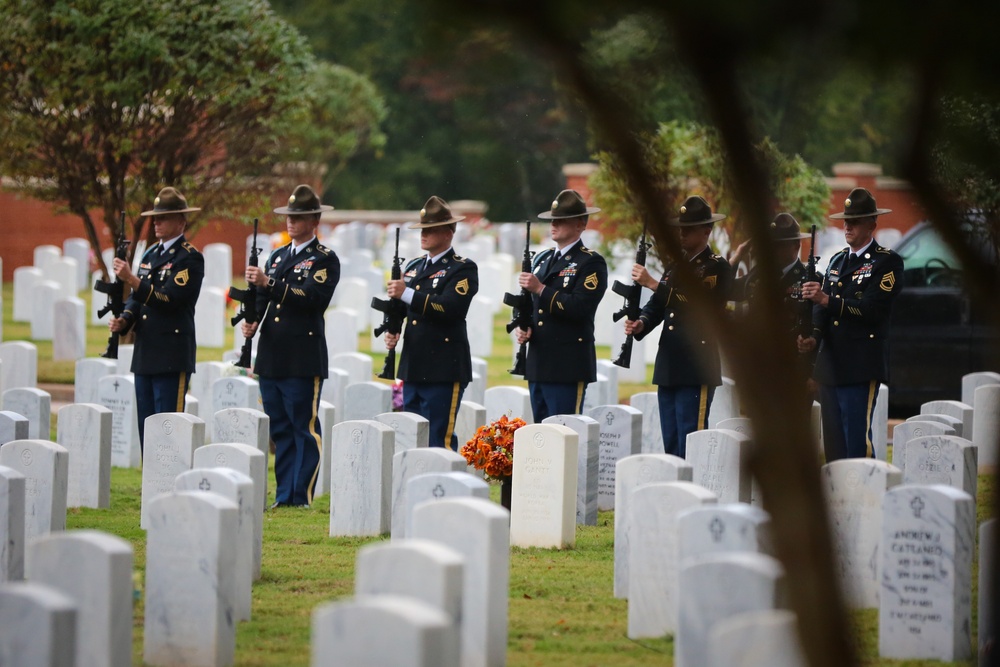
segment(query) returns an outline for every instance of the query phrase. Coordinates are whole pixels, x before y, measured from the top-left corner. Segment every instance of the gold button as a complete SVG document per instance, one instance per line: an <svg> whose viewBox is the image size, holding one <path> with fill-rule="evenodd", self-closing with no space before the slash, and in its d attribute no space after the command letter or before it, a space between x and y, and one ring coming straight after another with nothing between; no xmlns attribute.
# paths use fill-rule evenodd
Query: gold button
<svg viewBox="0 0 1000 667"><path fill-rule="evenodd" d="M311 331L307 333L309 334L307 335L312 336L313 334L313 332Z"/></svg>
<svg viewBox="0 0 1000 667"><path fill-rule="evenodd" d="M148 319L148 317L145 313L142 317L143 321L144 320Z"/></svg>
<svg viewBox="0 0 1000 667"><path fill-rule="evenodd" d="M668 330L672 331L673 329L674 331L674 326L672 325L671 324L668 328Z"/></svg>
<svg viewBox="0 0 1000 667"><path fill-rule="evenodd" d="M839 326L839 321L834 321L834 326Z"/></svg>
<svg viewBox="0 0 1000 667"><path fill-rule="evenodd" d="M414 289L416 290L420 290L420 285L416 285Z"/></svg>
<svg viewBox="0 0 1000 667"><path fill-rule="evenodd" d="M416 324L417 326L417 322L415 319L411 321L411 325L415 326Z"/></svg>
<svg viewBox="0 0 1000 667"><path fill-rule="evenodd" d="M274 320L275 323L280 322L280 318L279 317L275 317Z"/></svg>
<svg viewBox="0 0 1000 667"><path fill-rule="evenodd" d="M673 312L670 313L670 318L674 318L675 317L675 313Z"/></svg>
<svg viewBox="0 0 1000 667"><path fill-rule="evenodd" d="M538 324L538 326L541 326L545 323L541 321L539 321Z"/></svg>
<svg viewBox="0 0 1000 667"><path fill-rule="evenodd" d="M281 304L277 304L276 307L276 309L280 309L281 308Z"/></svg>
<svg viewBox="0 0 1000 667"><path fill-rule="evenodd" d="M539 309L538 312L539 314L543 314L543 309Z"/></svg>
<svg viewBox="0 0 1000 667"><path fill-rule="evenodd" d="M180 333L179 329L175 329L175 333L178 334Z"/></svg>
<svg viewBox="0 0 1000 667"><path fill-rule="evenodd" d="M875 338L874 334L870 334L869 338L873 339Z"/></svg>
<svg viewBox="0 0 1000 667"><path fill-rule="evenodd" d="M582 338L578 338L578 342L583 342L583 339Z"/></svg>
<svg viewBox="0 0 1000 667"><path fill-rule="evenodd" d="M842 287L843 286L842 282L838 282L837 285L838 287Z"/></svg>
<svg viewBox="0 0 1000 667"><path fill-rule="evenodd" d="M450 338L446 338L445 337L444 342L450 342L449 339Z"/></svg>

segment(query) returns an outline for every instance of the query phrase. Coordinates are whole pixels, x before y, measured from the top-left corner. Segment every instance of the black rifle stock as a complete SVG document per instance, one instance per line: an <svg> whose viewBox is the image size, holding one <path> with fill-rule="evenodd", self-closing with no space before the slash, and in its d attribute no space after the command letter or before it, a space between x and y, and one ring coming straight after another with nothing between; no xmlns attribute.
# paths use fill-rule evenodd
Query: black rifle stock
<svg viewBox="0 0 1000 667"><path fill-rule="evenodd" d="M807 262L806 270L799 285L799 296L801 299L802 285L806 282L819 281L816 272L816 264L819 257L815 255L816 226L812 224L811 231L811 236L809 254ZM800 311L799 325L798 329L803 338L812 336L813 326L812 316L813 310L811 301L804 301Z"/></svg>
<svg viewBox="0 0 1000 667"><path fill-rule="evenodd" d="M95 285L96 290L107 295L107 302L105 306L97 311L100 319L110 312L114 318L120 318L124 309L126 283L116 277L113 281L96 280ZM120 235L116 243L115 258L127 261L128 247L130 243L127 239L125 230L126 216L125 211L121 211L120 220ZM118 355L120 336L120 332L110 332L106 350L99 356L110 359L117 359Z"/></svg>
<svg viewBox="0 0 1000 667"><path fill-rule="evenodd" d="M612 316L614 322L618 322L622 317L633 321L638 319L641 311L640 304L642 285L635 281L630 285L625 285L616 279L612 287L613 292L624 298L623 307ZM622 345L618 358L613 360L613 364L625 368L630 368L630 363L634 338L632 334L627 334L626 338ZM645 224L638 244L635 257L635 263L640 265L645 266L647 258L647 251L651 244L646 242L646 229Z"/></svg>
<svg viewBox="0 0 1000 667"><path fill-rule="evenodd" d="M513 308L511 321L506 325L506 331L510 334L516 327L526 332L533 324L532 313L533 306L532 293L523 287L518 294L505 293L503 297L503 303ZM532 254L530 250L530 232L531 220L526 220L526 237L521 269L521 273L531 273ZM521 343L515 358L514 366L508 372L515 375L524 375L526 371L526 343Z"/></svg>
<svg viewBox="0 0 1000 667"><path fill-rule="evenodd" d="M376 310L383 313L383 323L373 331L376 337L380 336L385 332L398 336L402 330L402 326L406 316L406 304L400 300L395 298L383 300L373 296L371 307ZM396 363L396 349L388 350L383 368L377 377L390 380L395 380ZM390 275L391 280L395 281L401 279L403 258L399 257L399 241L400 229L396 227L395 250Z"/></svg>
<svg viewBox="0 0 1000 667"><path fill-rule="evenodd" d="M249 283L247 289L241 290L231 286L228 294L230 298L240 302L241 306L240 311L230 320L233 327L242 320L252 325L259 321L259 314L257 310L257 286ZM234 364L235 366L249 369L251 365L252 349L252 337L246 337L242 346L239 359ZM247 265L255 267L259 266L259 250L257 246L258 224L259 219L255 218L252 244Z"/></svg>

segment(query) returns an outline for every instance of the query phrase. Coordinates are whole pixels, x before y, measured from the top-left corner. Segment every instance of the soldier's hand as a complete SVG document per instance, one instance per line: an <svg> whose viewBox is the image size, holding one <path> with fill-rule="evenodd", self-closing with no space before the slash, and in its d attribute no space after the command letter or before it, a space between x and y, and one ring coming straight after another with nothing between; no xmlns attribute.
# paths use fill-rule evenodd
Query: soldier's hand
<svg viewBox="0 0 1000 667"><path fill-rule="evenodd" d="M243 334L245 338L252 338L255 334L259 326L259 323L250 323L244 321L241 326Z"/></svg>
<svg viewBox="0 0 1000 667"><path fill-rule="evenodd" d="M387 332L384 335L384 342L387 350L391 350L395 349L399 339L399 334L394 334Z"/></svg>
<svg viewBox="0 0 1000 667"><path fill-rule="evenodd" d="M531 336L531 330L530 328L526 331L519 328L515 328L515 332L516 338L518 344L523 344L529 340Z"/></svg>
<svg viewBox="0 0 1000 667"><path fill-rule="evenodd" d="M805 354L811 352L816 348L817 342L814 337L803 338L800 334L797 338L797 346L799 353Z"/></svg>
<svg viewBox="0 0 1000 667"><path fill-rule="evenodd" d="M118 279L124 282L130 282L134 277L134 275L129 264L125 261L116 257L114 257L112 266L113 270Z"/></svg>
<svg viewBox="0 0 1000 667"><path fill-rule="evenodd" d="M645 266L638 264L634 264L632 268L631 274L633 281L643 286L653 290L657 289L658 281L650 275Z"/></svg>
<svg viewBox="0 0 1000 667"><path fill-rule="evenodd" d="M533 273L523 272L519 274L518 281L519 286L534 294L540 294L545 287Z"/></svg>
<svg viewBox="0 0 1000 667"><path fill-rule="evenodd" d="M751 243L750 238L739 245L731 256L729 260L730 265L735 268L740 263L747 252Z"/></svg>
<svg viewBox="0 0 1000 667"><path fill-rule="evenodd" d="M245 277L248 283L260 287L264 287L267 283L267 276L264 270L258 267L248 266L245 272Z"/></svg>
<svg viewBox="0 0 1000 667"><path fill-rule="evenodd" d="M127 328L128 324L126 319L121 317L117 318L112 317L109 321L109 330L112 332L122 332Z"/></svg>
<svg viewBox="0 0 1000 667"><path fill-rule="evenodd" d="M626 320L625 325L625 334L630 335L641 334L644 329L644 322L641 320Z"/></svg>
<svg viewBox="0 0 1000 667"><path fill-rule="evenodd" d="M802 284L802 296L804 300L812 301L824 307L828 306L829 297L826 293L822 291L820 283L813 281Z"/></svg>
<svg viewBox="0 0 1000 667"><path fill-rule="evenodd" d="M390 298L396 299L400 299L406 288L405 282L401 279L397 280L390 280L387 284L387 293Z"/></svg>

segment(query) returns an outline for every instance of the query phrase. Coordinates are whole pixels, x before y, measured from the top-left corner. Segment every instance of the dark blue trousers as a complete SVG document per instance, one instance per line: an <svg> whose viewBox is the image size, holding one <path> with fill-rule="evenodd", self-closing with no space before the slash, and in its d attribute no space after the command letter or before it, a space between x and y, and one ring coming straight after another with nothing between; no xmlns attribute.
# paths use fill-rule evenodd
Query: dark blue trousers
<svg viewBox="0 0 1000 667"><path fill-rule="evenodd" d="M455 431L457 416L466 385L458 382L446 383L425 383L403 382L403 409L421 416L429 421L429 447L444 447L453 451L458 451L459 445Z"/></svg>
<svg viewBox="0 0 1000 667"><path fill-rule="evenodd" d="M134 382L136 397L136 409L141 451L144 443L144 423L146 418L154 414L162 413L183 412L185 408L185 396L189 386L190 374L184 373L150 374L134 374Z"/></svg>
<svg viewBox="0 0 1000 667"><path fill-rule="evenodd" d="M685 458L686 452L686 439L688 434L708 428L708 415L715 390L715 386L701 385L702 386L658 387L657 392L661 430L665 453Z"/></svg>
<svg viewBox="0 0 1000 667"><path fill-rule="evenodd" d="M323 379L316 377L273 378L259 377L260 390L264 408L270 419L270 435L275 445L275 458L276 502L296 506L312 504L322 446L318 409Z"/></svg>
<svg viewBox="0 0 1000 667"><path fill-rule="evenodd" d="M564 415L581 414L584 402L587 383L582 381L571 383L547 383L535 382L529 383L530 400L533 414L534 423L539 424L545 419L554 415Z"/></svg>
<svg viewBox="0 0 1000 667"><path fill-rule="evenodd" d="M820 397L825 456L827 463L845 458L873 458L872 428L873 416L879 382L873 381L864 383L838 386L820 385Z"/></svg>

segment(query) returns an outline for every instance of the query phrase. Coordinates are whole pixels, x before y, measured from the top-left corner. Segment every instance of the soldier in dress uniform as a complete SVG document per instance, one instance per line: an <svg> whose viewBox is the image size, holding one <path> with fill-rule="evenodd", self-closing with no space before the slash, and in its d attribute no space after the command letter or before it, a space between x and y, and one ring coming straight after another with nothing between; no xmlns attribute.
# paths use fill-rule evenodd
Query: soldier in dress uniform
<svg viewBox="0 0 1000 667"><path fill-rule="evenodd" d="M478 291L478 268L472 260L458 256L452 246L457 222L465 218L453 215L447 202L436 196L430 196L420 213L420 221L409 228L421 230L421 247L427 254L406 263L401 280L388 281L387 294L408 304L403 346L397 376L403 380L403 409L421 415L429 421L429 446L447 448L457 452L458 446L455 425L464 390L472 378L471 354L467 331L466 318L472 299ZM394 349L400 336L386 333L385 342L388 349Z"/></svg>
<svg viewBox="0 0 1000 667"><path fill-rule="evenodd" d="M810 238L810 234L803 234L798 222L790 213L778 213L770 225L769 230L777 264L781 272L781 277L778 284L783 293L783 300L788 317L788 330L794 338L802 321L807 321L812 302L803 300L801 296L801 287L805 280L807 268L800 260L801 240ZM729 300L752 307L758 292L763 286L761 282L762 274L760 267L756 265L744 276L734 279ZM741 244L730 258L729 262L734 270L749 250L750 240Z"/></svg>
<svg viewBox="0 0 1000 667"><path fill-rule="evenodd" d="M528 382L534 422L538 423L552 415L581 413L586 385L596 380L596 361L594 321L597 308L607 288L607 265L602 255L585 247L581 239L591 214L600 211L595 207L588 207L581 196L573 190L562 190L552 203L550 210L538 214L538 218L551 221L550 234L557 247L541 251L534 257L531 273L519 273L519 285L533 294L533 326L526 331L515 329L518 344L528 341L525 378Z"/></svg>
<svg viewBox="0 0 1000 667"><path fill-rule="evenodd" d="M273 251L263 267L247 266L245 279L258 287L257 309L260 314L260 337L253 371L258 375L264 409L270 419L270 435L275 447L276 498L272 507L307 506L312 503L322 445L318 410L323 380L328 376L328 355L326 343L324 316L340 277L340 262L335 253L320 243L316 234L322 211L334 210L332 206L322 205L319 198L308 185L298 185L285 206L274 209L274 213L286 216L286 230L292 242ZM243 322L243 335L249 338L256 333L259 325Z"/></svg>
<svg viewBox="0 0 1000 667"><path fill-rule="evenodd" d="M707 428L708 412L717 386L721 384L721 369L718 345L711 331L694 317L687 309L691 290L678 284L675 274L678 263L669 263L662 278L657 282L642 265L634 264L632 272L632 279L655 292L642 310L639 319L626 321L625 330L640 340L664 321L654 368L653 382L657 387L661 426L665 452L684 458L686 449L686 438L689 433ZM680 215L668 223L677 229L684 262L688 262L690 270L701 280L702 288L720 309L724 309L730 291L732 270L727 261L712 251L708 243L714 223L725 218L723 214L713 214L710 206L701 196L690 196L680 208Z"/></svg>
<svg viewBox="0 0 1000 667"><path fill-rule="evenodd" d="M854 457L873 458L872 422L878 385L888 379L887 355L889 318L892 302L902 287L903 260L898 254L879 245L874 239L877 217L892 212L888 209L877 208L875 198L865 188L854 188L846 200L844 212L832 215L831 219L843 220L848 246L832 257L822 283L810 282L803 285L803 296L814 303L812 336L797 338L800 350L811 351L819 347L814 376L820 387L824 443L827 462Z"/></svg>
<svg viewBox="0 0 1000 667"><path fill-rule="evenodd" d="M158 241L143 254L138 273L134 274L127 262L117 258L113 259L113 269L118 279L128 283L132 291L120 318L112 318L109 324L111 331L125 333L134 327L135 337L131 370L135 374L136 408L141 448L144 441L144 422L152 413L183 412L191 374L195 371L196 347L194 314L204 275L204 259L198 250L185 239L186 214L202 209L189 207L183 195L171 186L162 189L154 200L154 209L140 213L145 217L151 217L155 235Z"/></svg>

